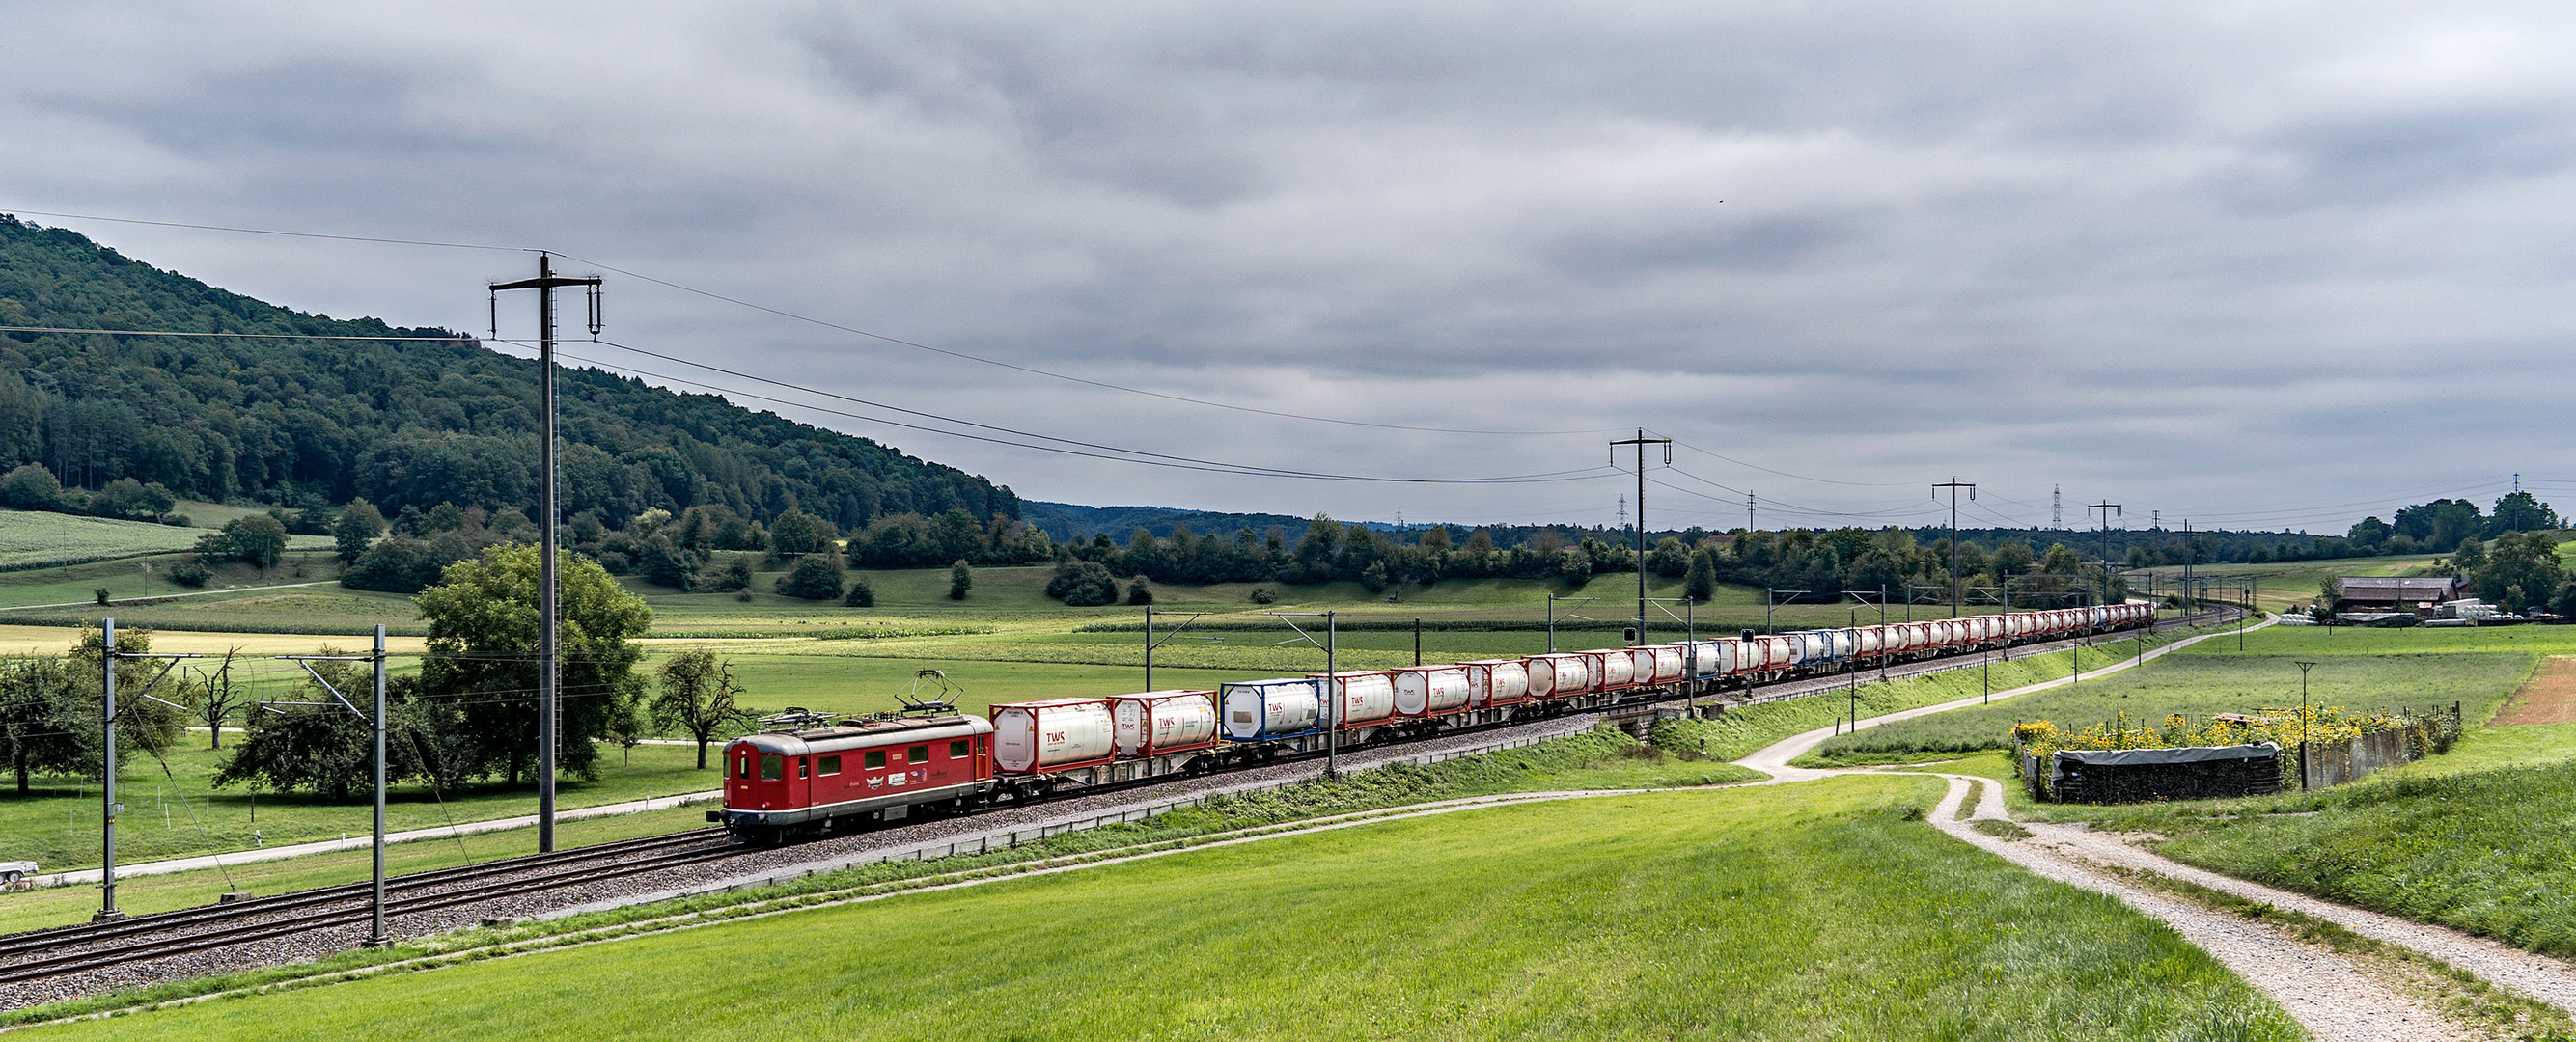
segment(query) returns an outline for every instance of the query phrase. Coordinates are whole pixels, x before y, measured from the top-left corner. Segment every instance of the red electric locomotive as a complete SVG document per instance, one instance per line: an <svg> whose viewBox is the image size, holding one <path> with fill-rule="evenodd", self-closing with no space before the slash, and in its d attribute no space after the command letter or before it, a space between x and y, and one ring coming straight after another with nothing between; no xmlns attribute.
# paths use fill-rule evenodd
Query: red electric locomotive
<svg viewBox="0 0 2576 1042"><path fill-rule="evenodd" d="M735 739L724 749L724 810L708 812L709 820L723 823L738 841L768 843L798 832L826 832L835 827L904 819L916 810L959 810L985 801L995 788L991 723L984 719L956 714L894 716L833 722L829 716L794 711L771 719L774 728Z"/></svg>

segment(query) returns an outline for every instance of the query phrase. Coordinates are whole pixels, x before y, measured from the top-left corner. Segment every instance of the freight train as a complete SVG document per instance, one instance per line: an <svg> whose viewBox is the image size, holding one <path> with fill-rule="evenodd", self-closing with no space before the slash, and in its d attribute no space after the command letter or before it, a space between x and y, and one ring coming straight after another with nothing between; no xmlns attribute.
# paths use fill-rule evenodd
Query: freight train
<svg viewBox="0 0 2576 1042"><path fill-rule="evenodd" d="M1739 637L1225 683L1216 691L1178 690L994 704L983 718L958 713L949 702L912 704L905 712L842 720L792 710L770 729L735 739L724 749L724 809L707 813L742 843L770 843L922 815L966 812L1000 801L1038 797L1068 786L1095 787L1177 774L1199 774L1321 749L1329 741L1348 748L1637 702L1739 689L1784 680L2144 626L2154 619L2151 604L2131 603Z"/></svg>

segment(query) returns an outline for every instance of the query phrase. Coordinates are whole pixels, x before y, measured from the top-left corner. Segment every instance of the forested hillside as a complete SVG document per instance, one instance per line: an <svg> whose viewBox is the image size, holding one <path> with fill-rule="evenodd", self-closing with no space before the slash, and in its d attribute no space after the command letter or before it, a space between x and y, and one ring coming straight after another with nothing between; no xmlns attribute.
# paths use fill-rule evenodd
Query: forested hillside
<svg viewBox="0 0 2576 1042"><path fill-rule="evenodd" d="M249 499L303 509L368 498L388 515L440 505L534 513L538 422L534 363L466 343L167 338L0 332L0 470L41 463L68 488L98 490L122 479L160 485L181 496L215 500ZM851 530L885 514L963 511L976 518L1019 515L1016 495L983 479L873 443L733 406L717 396L677 394L594 370L565 370L558 382L564 451L561 493L565 517L589 513L612 529L647 510L717 505L764 523L795 507ZM448 334L390 327L375 319L339 320L276 307L126 258L77 234L0 216L0 325L366 336Z"/></svg>

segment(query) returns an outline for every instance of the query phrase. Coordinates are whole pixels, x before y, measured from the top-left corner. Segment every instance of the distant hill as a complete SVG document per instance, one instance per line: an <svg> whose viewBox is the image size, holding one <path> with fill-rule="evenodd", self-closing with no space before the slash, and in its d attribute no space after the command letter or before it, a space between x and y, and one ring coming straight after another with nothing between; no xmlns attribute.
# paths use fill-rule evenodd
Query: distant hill
<svg viewBox="0 0 2576 1042"><path fill-rule="evenodd" d="M535 363L468 343L166 338L0 332L0 470L41 462L66 485L94 489L124 477L159 484L184 497L315 507L365 496L391 515L407 506L514 507L535 512L538 410ZM873 442L734 406L719 396L674 393L596 370L565 369L557 380L564 450L561 493L565 517L591 511L613 528L645 509L717 504L763 522L796 505L852 530L881 515L962 508L974 517L1019 516L1019 499L1005 486ZM291 311L134 261L74 233L0 216L0 325L363 336L455 334Z"/></svg>
<svg viewBox="0 0 2576 1042"><path fill-rule="evenodd" d="M1021 519L1049 534L1058 543L1089 539L1103 533L1123 543L1134 529L1142 526L1160 538L1170 538L1176 524L1186 523L1195 534L1229 534L1248 528L1259 534L1276 525L1292 541L1301 536L1312 517L1261 513L1236 513L1149 506L1120 506L1098 507L1043 501L1023 501ZM1396 524L1370 521L1342 521L1346 527L1361 527L1388 533L1419 531L1436 526L1429 524ZM1452 525L1451 529L1463 536L1469 527Z"/></svg>

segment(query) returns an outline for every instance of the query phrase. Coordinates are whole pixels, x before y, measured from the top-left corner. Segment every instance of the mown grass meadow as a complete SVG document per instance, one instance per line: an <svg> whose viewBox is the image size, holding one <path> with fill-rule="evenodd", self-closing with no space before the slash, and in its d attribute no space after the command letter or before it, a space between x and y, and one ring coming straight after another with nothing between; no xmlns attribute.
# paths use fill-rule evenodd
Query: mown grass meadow
<svg viewBox="0 0 2576 1042"><path fill-rule="evenodd" d="M2175 935L2108 898L2041 880L1926 827L1919 819L1938 783L1888 776L1756 792L1642 795L1466 812L1180 854L1147 861L716 926L677 934L47 1029L54 1037L337 1038L396 1030L411 1038L767 1038L789 1023L800 1036L940 1039L1359 1038L2047 1039L2083 1023L2090 1037L2299 1039L2288 1017Z"/></svg>

